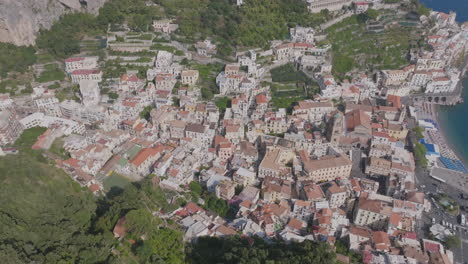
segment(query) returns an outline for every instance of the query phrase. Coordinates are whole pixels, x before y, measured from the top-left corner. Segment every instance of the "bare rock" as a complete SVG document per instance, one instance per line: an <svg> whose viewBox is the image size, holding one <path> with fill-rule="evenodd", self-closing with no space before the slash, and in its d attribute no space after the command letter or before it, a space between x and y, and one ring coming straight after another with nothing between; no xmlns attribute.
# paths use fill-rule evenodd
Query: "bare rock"
<svg viewBox="0 0 468 264"><path fill-rule="evenodd" d="M39 30L43 28L49 29L55 21L62 15L69 12L90 12L96 14L106 0L0 0L0 42L9 42L18 45L31 45L35 44L36 35Z"/></svg>

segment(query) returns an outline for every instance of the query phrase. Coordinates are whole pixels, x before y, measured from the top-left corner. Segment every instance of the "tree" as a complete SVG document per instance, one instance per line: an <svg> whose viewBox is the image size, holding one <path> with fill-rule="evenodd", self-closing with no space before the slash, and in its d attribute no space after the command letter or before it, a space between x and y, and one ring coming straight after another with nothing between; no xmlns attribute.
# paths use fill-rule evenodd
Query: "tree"
<svg viewBox="0 0 468 264"><path fill-rule="evenodd" d="M189 183L189 187L192 193L194 193L198 195L201 195L203 192L203 187L197 182L193 181Z"/></svg>
<svg viewBox="0 0 468 264"><path fill-rule="evenodd" d="M153 108L153 106L146 106L140 113L140 115L139 113L140 118L147 119L145 120L149 121L151 117L150 115L151 111Z"/></svg>
<svg viewBox="0 0 468 264"><path fill-rule="evenodd" d="M451 236L446 236L445 241L444 241L447 248L452 249L459 248L461 245L461 241L459 237L455 235L449 235Z"/></svg>
<svg viewBox="0 0 468 264"><path fill-rule="evenodd" d="M184 245L182 241L182 237L179 232L171 229L165 228L160 228L148 235L148 239L141 241L140 245L135 249L137 255L141 263L162 263L180 264L184 263Z"/></svg>
<svg viewBox="0 0 468 264"><path fill-rule="evenodd" d="M424 137L423 133L424 129L418 126L417 126L413 128L413 130L415 134L417 141L419 141L424 138Z"/></svg>
<svg viewBox="0 0 468 264"><path fill-rule="evenodd" d="M258 237L244 238L236 236L226 238L204 237L199 237L197 244L191 244L187 249L187 259L189 264L208 263L222 263L226 264L243 263L279 263L302 264L322 263L325 264L334 264L336 256L327 244L307 240L302 243L291 242L289 245L282 242L268 243Z"/></svg>
<svg viewBox="0 0 468 264"><path fill-rule="evenodd" d="M113 92L109 92L108 94L109 98L114 99L114 100L118 98L119 96L117 93Z"/></svg>

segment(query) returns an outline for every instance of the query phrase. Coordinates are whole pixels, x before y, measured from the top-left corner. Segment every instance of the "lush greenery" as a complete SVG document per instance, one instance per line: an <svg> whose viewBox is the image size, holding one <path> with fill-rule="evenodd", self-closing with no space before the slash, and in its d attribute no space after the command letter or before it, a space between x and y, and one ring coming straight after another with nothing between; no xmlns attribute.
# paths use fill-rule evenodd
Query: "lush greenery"
<svg viewBox="0 0 468 264"><path fill-rule="evenodd" d="M215 194L209 192L198 183L193 181L189 185L192 197L192 201L197 202L201 198L206 202L201 206L206 209L214 212L223 217L225 217L234 210L230 208L228 204L225 200L217 198Z"/></svg>
<svg viewBox="0 0 468 264"><path fill-rule="evenodd" d="M202 98L206 100L211 100L215 94L220 93L216 84L216 77L219 72L223 69L224 65L220 64L220 63L200 64L192 62L188 63L187 61L189 67L199 71L199 78L198 83L201 89Z"/></svg>
<svg viewBox="0 0 468 264"><path fill-rule="evenodd" d="M189 40L194 40L201 39L207 36L215 36L217 41L221 44L218 49L220 55L230 55L234 46L258 46L263 47L271 40L284 38L288 33L288 26L299 24L306 26L314 26L325 20L324 16L317 14L312 16L308 13L305 2L300 0L255 0L245 1L244 5L240 8L236 7L231 1L227 0L156 0L164 9L168 16L177 18L177 22L180 26L179 33Z"/></svg>
<svg viewBox="0 0 468 264"><path fill-rule="evenodd" d="M230 108L231 106L231 99L228 97L218 97L220 98L216 98L215 103L218 108L220 112L225 112L226 108Z"/></svg>
<svg viewBox="0 0 468 264"><path fill-rule="evenodd" d="M34 128L26 131L14 144L21 152L16 155L10 155L0 158L0 197L3 201L0 207L0 223L3 227L0 232L0 259L5 263L89 263L103 262L109 259L109 247L111 243L108 236L90 234L88 232L96 207L93 197L90 192L84 190L61 170L47 164L47 159L41 156L40 150L30 150L31 146L46 129L40 128Z"/></svg>
<svg viewBox="0 0 468 264"><path fill-rule="evenodd" d="M201 237L198 242L187 249L188 263L194 264L203 263L221 263L226 264L249 263L266 263L289 264L334 264L336 256L325 243L320 243L307 240L301 244L295 242L288 244L282 242L272 243L268 243L257 237L249 238L243 238L236 236L222 239L212 237Z"/></svg>
<svg viewBox="0 0 468 264"><path fill-rule="evenodd" d="M86 188L82 188L61 170L52 166L51 161L43 156L43 151L30 149L39 136L44 132L45 128L33 128L25 131L13 146L19 149L19 154L0 157L0 197L3 202L0 206L0 223L3 227L0 232L0 259L5 263L156 263L183 263L184 259L182 237L173 224L153 216L152 211L173 210L181 205L167 203L173 193L163 191L149 179L137 184L127 185L124 189L112 188L107 197L98 201ZM128 231L125 240L120 243L113 238L112 231L118 219L126 217L125 227ZM113 247L117 255L110 253Z"/></svg>
<svg viewBox="0 0 468 264"><path fill-rule="evenodd" d="M113 187L117 187L122 189L126 187L127 185L131 184L131 181L129 179L114 172L113 173L105 178L103 182L103 186L106 191L108 191Z"/></svg>
<svg viewBox="0 0 468 264"><path fill-rule="evenodd" d="M421 143L419 143L419 142L415 144L414 151L416 162L421 166L426 167L428 163L428 161L426 157L427 150L425 146Z"/></svg>
<svg viewBox="0 0 468 264"><path fill-rule="evenodd" d="M412 129L415 134L416 139L419 141L424 138L423 131L424 133L424 129L418 126L417 126Z"/></svg>
<svg viewBox="0 0 468 264"><path fill-rule="evenodd" d="M7 43L0 43L0 77L6 77L9 72L25 72L29 67L35 63L37 59L35 54L35 50L33 47L17 46Z"/></svg>
<svg viewBox="0 0 468 264"><path fill-rule="evenodd" d="M50 152L56 155L62 159L67 159L70 157L67 151L63 148L64 142L63 138L57 138L52 144L50 148L49 147L49 152Z"/></svg>
<svg viewBox="0 0 468 264"><path fill-rule="evenodd" d="M338 78L343 79L347 73L353 70L359 70L370 71L380 69L397 69L408 64L407 55L410 49L417 46L422 39L420 32L416 28L408 27L404 27L397 24L389 24L384 27L385 23L397 19L396 14L391 13L383 15L382 21L376 21L373 19L377 14L372 10L364 14L352 16L330 27L326 30L328 37L327 42L332 45L332 54L333 74Z"/></svg>
<svg viewBox="0 0 468 264"><path fill-rule="evenodd" d="M438 205L440 206L449 213L454 215L458 215L459 211L459 206L455 200L444 193L439 193L434 195L434 198Z"/></svg>
<svg viewBox="0 0 468 264"><path fill-rule="evenodd" d="M450 249L455 249L460 247L461 245L461 240L459 236L455 235L449 235L451 236L446 236L444 242L445 246Z"/></svg>
<svg viewBox="0 0 468 264"><path fill-rule="evenodd" d="M314 82L301 71L297 70L297 68L291 63L289 63L284 65L274 68L270 71L272 78L272 82L289 83L293 82L296 83L300 83L311 84Z"/></svg>
<svg viewBox="0 0 468 264"><path fill-rule="evenodd" d="M349 243L347 243L342 240L337 240L335 243L336 253L344 255L349 257L350 261L350 263L362 263L362 255L359 254L349 249Z"/></svg>
<svg viewBox="0 0 468 264"><path fill-rule="evenodd" d="M46 70L42 72L36 80L37 81L41 83L49 82L54 81L63 81L65 78L65 73L59 68L57 64L48 64L44 66Z"/></svg>
<svg viewBox="0 0 468 264"><path fill-rule="evenodd" d="M55 57L63 58L80 52L80 40L87 34L100 29L99 25L96 23L96 19L92 14L78 13L73 13L62 16L48 31L44 29L40 31L36 42L38 47L47 51Z"/></svg>
<svg viewBox="0 0 468 264"><path fill-rule="evenodd" d="M273 107L277 109L280 108L286 108L289 113L292 111L292 108L298 101L307 99L318 93L320 90L318 84L310 78L303 72L298 70L292 63L290 63L274 68L270 71L273 83L263 83L263 85L270 85L272 96L271 102Z"/></svg>
<svg viewBox="0 0 468 264"><path fill-rule="evenodd" d="M149 121L151 116L150 115L151 110L155 107L152 106L146 106L139 114L140 118L144 119L148 121Z"/></svg>

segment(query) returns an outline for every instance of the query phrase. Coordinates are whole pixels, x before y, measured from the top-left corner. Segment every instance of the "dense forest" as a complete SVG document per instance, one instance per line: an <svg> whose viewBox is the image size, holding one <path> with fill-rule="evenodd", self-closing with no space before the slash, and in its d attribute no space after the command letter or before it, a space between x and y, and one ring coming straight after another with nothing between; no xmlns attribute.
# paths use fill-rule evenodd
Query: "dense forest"
<svg viewBox="0 0 468 264"><path fill-rule="evenodd" d="M201 237L196 244L193 244L187 248L187 263L196 264L212 263L235 264L239 263L243 264L252 263L301 264L331 264L336 263L336 256L325 243L306 241L302 243L294 243L288 244L278 241L272 243L268 243L261 239L256 237L241 237L236 236L222 239L213 237Z"/></svg>
<svg viewBox="0 0 468 264"><path fill-rule="evenodd" d="M230 55L235 46L247 46L264 47L270 40L283 38L287 36L289 27L298 24L305 26L315 26L326 20L327 15L319 14L310 15L303 0L255 0L247 1L244 6L238 7L230 0L153 0L158 6L147 6L144 0L110 0L100 9L98 17L80 13L68 14L64 16L48 30L40 31L37 41L37 46L48 51L55 56L61 58L80 52L79 41L84 35L101 35L105 33L109 25L120 24L124 22L134 31L150 31L153 19L171 18L180 25L177 36L180 41L191 42L209 37L213 37L219 44L219 54L224 55Z"/></svg>

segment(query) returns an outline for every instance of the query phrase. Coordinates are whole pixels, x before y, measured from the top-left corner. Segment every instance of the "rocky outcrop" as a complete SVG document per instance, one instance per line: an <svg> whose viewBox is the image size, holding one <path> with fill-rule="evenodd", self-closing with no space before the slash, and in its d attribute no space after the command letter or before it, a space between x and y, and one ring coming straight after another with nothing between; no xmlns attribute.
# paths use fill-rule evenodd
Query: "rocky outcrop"
<svg viewBox="0 0 468 264"><path fill-rule="evenodd" d="M106 0L0 0L0 42L9 42L18 45L31 45L35 43L36 35L41 28L50 28L55 21L62 15L68 12L83 11L97 13L99 8L103 5Z"/></svg>

